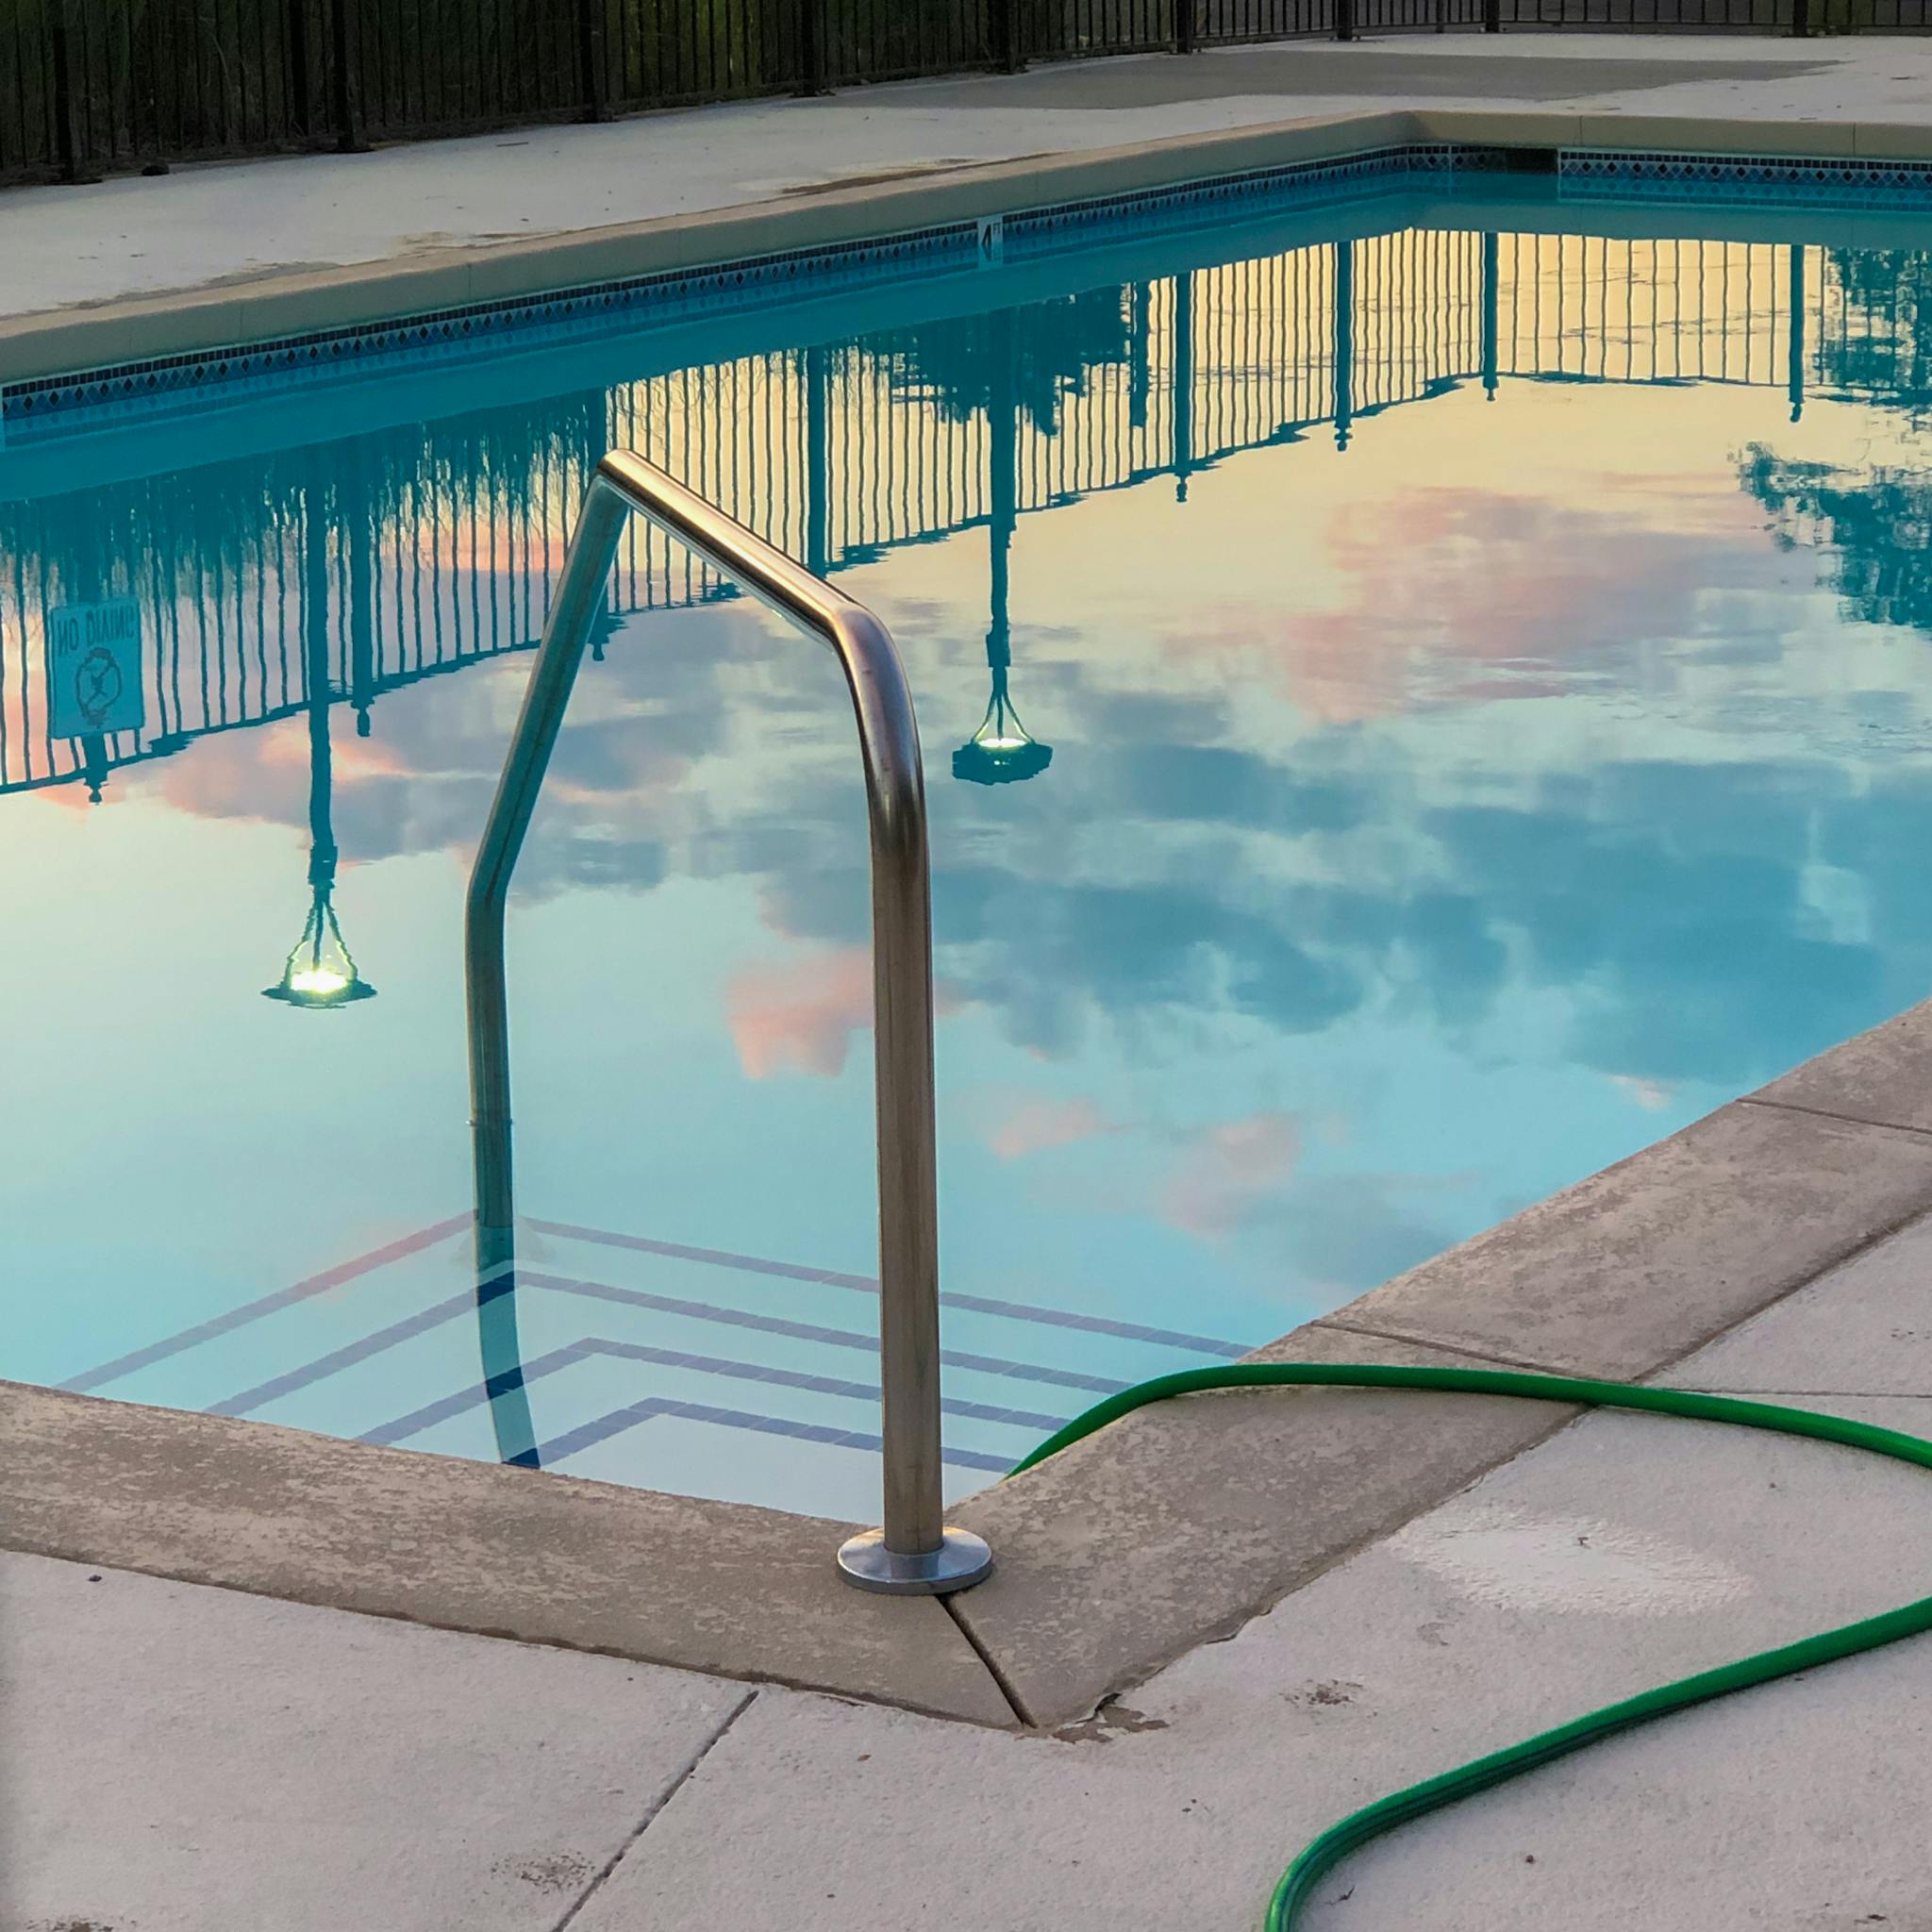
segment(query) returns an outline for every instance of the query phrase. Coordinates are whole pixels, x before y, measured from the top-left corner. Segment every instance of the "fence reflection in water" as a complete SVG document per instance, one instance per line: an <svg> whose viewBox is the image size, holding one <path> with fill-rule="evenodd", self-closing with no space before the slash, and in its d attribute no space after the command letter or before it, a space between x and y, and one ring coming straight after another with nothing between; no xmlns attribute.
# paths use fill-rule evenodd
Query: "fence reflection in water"
<svg viewBox="0 0 1932 1932"><path fill-rule="evenodd" d="M198 736L286 717L309 707L311 666L325 666L329 699L354 707L361 731L383 692L535 644L586 479L607 447L636 447L818 574L849 569L891 547L1012 520L1168 474L1184 493L1190 475L1236 453L1328 429L1344 442L1374 413L1468 382L1507 378L1719 382L1857 392L1914 406L1932 390L1932 355L1915 322L1932 258L1768 244L1409 230L1096 291L1002 316L956 318L826 346L770 351L569 396L365 436L327 458L281 451L200 470L192 491L166 475L0 507L0 793L81 781L97 793L117 766L169 755ZM42 671L48 609L129 594L145 609L143 729L73 741L52 737ZM612 618L726 598L733 589L654 529L627 530L612 579Z"/></svg>

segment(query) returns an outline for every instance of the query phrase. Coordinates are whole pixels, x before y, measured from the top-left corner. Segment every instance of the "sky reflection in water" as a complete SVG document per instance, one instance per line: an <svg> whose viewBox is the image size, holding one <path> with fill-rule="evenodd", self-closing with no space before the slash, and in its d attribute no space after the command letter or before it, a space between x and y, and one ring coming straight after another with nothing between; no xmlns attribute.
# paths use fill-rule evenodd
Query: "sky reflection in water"
<svg viewBox="0 0 1932 1932"><path fill-rule="evenodd" d="M59 1382L466 1210L469 1184L458 941L461 890L587 458L613 440L664 458L882 612L906 656L924 731L934 840L942 1241L949 1344L1060 1379L955 1366L954 1487L973 1487L1103 1382L1198 1357L1133 1327L1249 1345L1291 1328L1923 995L1932 941L1917 874L1932 816L1926 712L1925 256L1751 243L1656 244L1405 227L1345 248L1202 240L1197 270L1083 286L993 313L938 314L715 364L244 455L163 471L157 440L92 490L0 452L0 763L9 884L7 961L8 1375ZM538 1434L573 1472L869 1517L873 1466L823 1436L866 1426L867 1360L781 1327L870 1328L863 1295L610 1243L611 1233L858 1276L874 1268L866 857L851 724L831 660L640 537L619 569L616 619L579 684L510 918L521 1195L533 1270L674 1306L525 1293L520 1322ZM460 1231L106 1380L100 1392L365 1435L476 1384L476 1339ZM116 591L142 597L152 658L145 737L50 745L41 706L42 608ZM342 931L381 997L326 1015L261 1001L310 909L316 824ZM651 1396L803 1421L817 1438L676 1417L570 1434ZM480 1456L498 1448L474 1398L391 1440ZM987 1301L1072 1313L1078 1326L987 1313ZM710 1298L757 1320L679 1313Z"/></svg>

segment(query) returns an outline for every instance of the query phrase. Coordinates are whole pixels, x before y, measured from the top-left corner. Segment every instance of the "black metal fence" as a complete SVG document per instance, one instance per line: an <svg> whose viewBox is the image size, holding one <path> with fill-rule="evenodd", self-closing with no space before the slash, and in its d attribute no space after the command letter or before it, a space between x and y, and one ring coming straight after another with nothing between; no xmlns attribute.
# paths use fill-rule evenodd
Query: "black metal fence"
<svg viewBox="0 0 1932 1932"><path fill-rule="evenodd" d="M358 148L368 142L534 122L589 119L660 107L985 69L1016 69L1031 61L1395 30L1569 26L1758 30L1918 30L1932 26L1932 0L0 0L0 179L91 179L104 169L163 168L170 160L300 147Z"/></svg>

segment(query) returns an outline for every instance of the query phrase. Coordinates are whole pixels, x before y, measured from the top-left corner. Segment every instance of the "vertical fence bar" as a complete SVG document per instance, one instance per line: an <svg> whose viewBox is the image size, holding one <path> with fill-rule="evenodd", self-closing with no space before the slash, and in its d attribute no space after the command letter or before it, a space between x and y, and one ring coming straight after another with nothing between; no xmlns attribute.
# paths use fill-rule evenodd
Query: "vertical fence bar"
<svg viewBox="0 0 1932 1932"><path fill-rule="evenodd" d="M170 168L161 123L160 94L162 67L159 43L158 0L149 0L144 15L146 55L144 82L130 75L130 95L144 85L147 108L149 158L142 169L143 175L154 177L168 175ZM130 26L130 54L133 31Z"/></svg>
<svg viewBox="0 0 1932 1932"><path fill-rule="evenodd" d="M1498 323L1499 238L1495 232L1484 232L1482 239L1481 378L1487 400L1494 401L1498 380Z"/></svg>
<svg viewBox="0 0 1932 1932"><path fill-rule="evenodd" d="M71 15L72 0L52 0L51 40L53 60L55 146L62 181L82 185L99 180L99 175L87 171L76 123L75 80Z"/></svg>
<svg viewBox="0 0 1932 1932"><path fill-rule="evenodd" d="M605 0L577 0L577 27L580 97L582 118L589 123L603 123L608 116L605 81Z"/></svg>
<svg viewBox="0 0 1932 1932"><path fill-rule="evenodd" d="M1354 243L1346 241L1333 244L1332 327L1333 416L1336 449L1341 452L1349 446L1355 412L1354 302Z"/></svg>
<svg viewBox="0 0 1932 1932"><path fill-rule="evenodd" d="M1176 501L1183 504L1187 499L1189 476L1192 468L1194 437L1193 417L1193 303L1194 273L1187 270L1174 277L1170 413L1172 442L1171 467L1176 480Z"/></svg>
<svg viewBox="0 0 1932 1932"><path fill-rule="evenodd" d="M801 98L817 96L827 92L826 78L827 29L826 9L827 0L797 0L797 31L799 53L799 76L796 92Z"/></svg>
<svg viewBox="0 0 1932 1932"><path fill-rule="evenodd" d="M359 89L356 75L352 72L352 59L360 52L360 37L350 16L358 0L331 0L331 85L333 119L338 151L346 154L366 152L367 142L362 139Z"/></svg>
<svg viewBox="0 0 1932 1932"><path fill-rule="evenodd" d="M313 135L312 82L313 76L309 0L287 0L288 60L291 94L291 133L306 141Z"/></svg>
<svg viewBox="0 0 1932 1932"><path fill-rule="evenodd" d="M1805 396L1806 353L1806 268L1804 244L1792 244L1790 250L1788 288L1789 331L1788 371L1788 391L1791 423L1801 421Z"/></svg>
<svg viewBox="0 0 1932 1932"><path fill-rule="evenodd" d="M991 0L993 55L998 70L1008 75L1023 72L1026 64L1026 50L1021 24L1021 0Z"/></svg>
<svg viewBox="0 0 1932 1932"><path fill-rule="evenodd" d="M830 569L829 466L829 389L831 350L819 344L805 351L807 475L806 539L806 566L816 576L824 577Z"/></svg>

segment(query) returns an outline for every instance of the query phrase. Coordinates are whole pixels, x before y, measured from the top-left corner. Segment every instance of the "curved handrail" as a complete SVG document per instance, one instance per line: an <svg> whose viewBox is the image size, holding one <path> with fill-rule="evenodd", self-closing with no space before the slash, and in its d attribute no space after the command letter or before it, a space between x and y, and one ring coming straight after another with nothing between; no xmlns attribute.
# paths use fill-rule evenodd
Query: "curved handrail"
<svg viewBox="0 0 1932 1932"><path fill-rule="evenodd" d="M871 839L879 1196L883 1527L841 1548L840 1565L856 1584L893 1592L938 1593L976 1581L991 1564L984 1543L943 1524L941 1489L938 1284L929 863L920 742L909 688L891 634L876 617L655 466L627 451L606 455L585 497L473 871L466 904L466 971L480 1285L513 1268L515 1226L504 935L507 895L627 515L641 513L786 618L829 643L846 675L863 759Z"/></svg>

